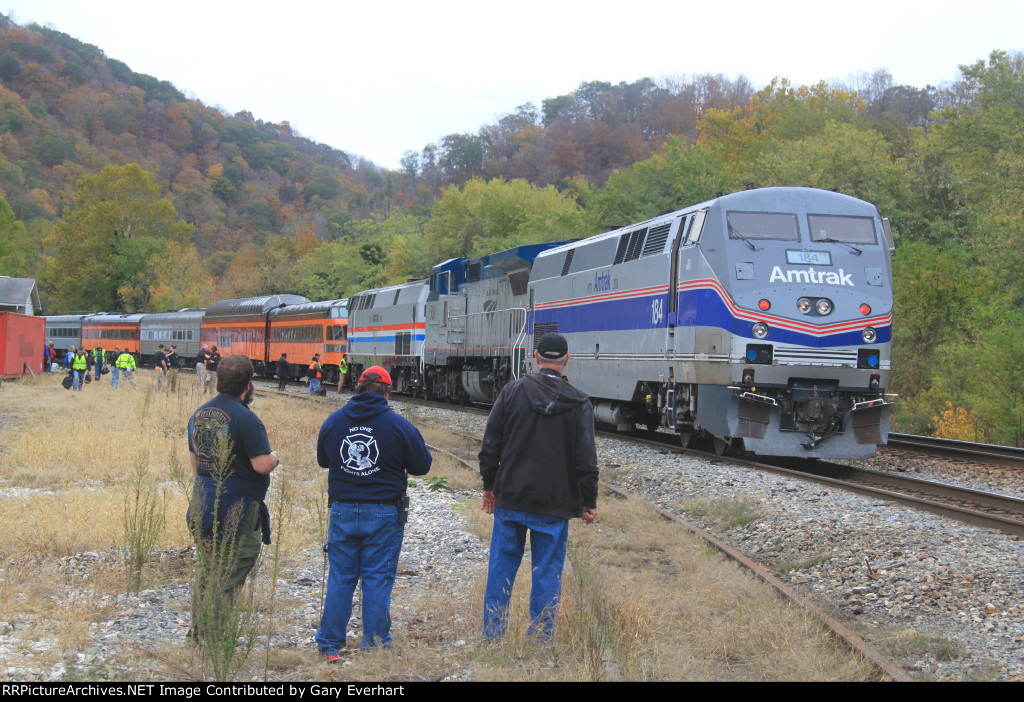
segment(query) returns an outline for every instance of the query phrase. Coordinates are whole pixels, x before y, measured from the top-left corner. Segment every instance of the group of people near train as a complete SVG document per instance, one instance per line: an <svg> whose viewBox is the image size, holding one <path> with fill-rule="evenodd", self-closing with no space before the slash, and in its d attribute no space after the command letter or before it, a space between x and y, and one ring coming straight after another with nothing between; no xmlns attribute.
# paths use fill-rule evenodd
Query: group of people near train
<svg viewBox="0 0 1024 702"><path fill-rule="evenodd" d="M102 375L109 373L111 377L110 388L118 389L121 375L135 388L134 372L136 368L135 357L125 349L124 353L117 345L109 354L101 344L90 350L80 347L71 346L60 363L60 367L67 372L66 388L80 392L88 382L99 381ZM44 367L48 370L55 370L57 363L53 342L48 342L45 354L48 364ZM69 379L71 384L67 385Z"/></svg>
<svg viewBox="0 0 1024 702"><path fill-rule="evenodd" d="M315 352L306 371L306 379L308 383L308 392L309 396L326 395L326 390L321 386L325 374L324 369L320 361L320 354ZM291 368L287 353L283 351L275 366L275 374L278 379L278 391L284 391L291 373ZM343 353L339 365L339 372L338 393L342 392L343 387L347 387L348 361Z"/></svg>
<svg viewBox="0 0 1024 702"><path fill-rule="evenodd" d="M59 364L71 380L70 390L81 390L87 382L99 381L102 375L111 374L110 387L117 390L122 375L135 389L136 385L134 374L137 368L135 355L117 346L109 353L100 344L90 350L80 347L71 346ZM166 349L164 344L160 344L154 358L156 390L170 394L177 391L178 374L181 369L181 360L177 353L177 346L172 344ZM218 367L222 357L215 344L210 349L204 344L197 355L196 372L198 387L204 393L217 394ZM44 370L54 370L57 363L53 342L48 342L44 355Z"/></svg>
<svg viewBox="0 0 1024 702"><path fill-rule="evenodd" d="M170 394L177 391L178 375L181 369L181 360L177 352L177 346L172 343L168 349L164 344L159 344L158 349L154 357L154 365L156 376L156 389ZM215 344L209 349L204 343L197 354L195 367L197 386L202 391L204 395L208 393L216 394L218 365L222 357Z"/></svg>
<svg viewBox="0 0 1024 702"><path fill-rule="evenodd" d="M481 509L494 517L482 623L484 638L500 639L506 632L512 588L529 534L532 554L532 581L529 635L542 643L553 640L570 519L579 516L588 524L595 520L598 476L592 408L588 397L562 377L569 355L565 337L549 333L539 340L534 356L539 370L502 388L487 423L479 458L483 487ZM323 612L315 640L325 662L338 661L345 646L355 587L362 582L362 648L392 646L391 600L409 510L408 477L427 475L433 461L419 430L388 405L393 382L387 369L373 365L358 375L354 396L325 419L317 439L317 463L328 471L329 524L324 549L329 566ZM195 474L194 498L188 516L199 549L229 542L235 555L230 571L213 593L198 586L193 594L192 640L204 638L204 607L195 608L200 598L233 598L252 569L262 545L271 543L270 521L265 501L271 474L281 463L263 424L252 410L254 366L244 355L229 355L221 361L217 389L219 394L196 410L188 423L188 445Z"/></svg>

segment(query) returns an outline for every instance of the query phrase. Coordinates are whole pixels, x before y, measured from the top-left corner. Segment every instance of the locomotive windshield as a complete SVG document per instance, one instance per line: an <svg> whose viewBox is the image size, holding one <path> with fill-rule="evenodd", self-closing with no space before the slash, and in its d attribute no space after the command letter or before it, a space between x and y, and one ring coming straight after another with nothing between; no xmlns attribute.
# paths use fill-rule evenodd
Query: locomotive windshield
<svg viewBox="0 0 1024 702"><path fill-rule="evenodd" d="M829 215L808 215L811 237L811 241L832 241L851 244L874 244L877 242L873 218L868 217Z"/></svg>
<svg viewBox="0 0 1024 702"><path fill-rule="evenodd" d="M797 215L785 213L751 212L729 211L727 215L730 238L744 240L775 240L798 241Z"/></svg>

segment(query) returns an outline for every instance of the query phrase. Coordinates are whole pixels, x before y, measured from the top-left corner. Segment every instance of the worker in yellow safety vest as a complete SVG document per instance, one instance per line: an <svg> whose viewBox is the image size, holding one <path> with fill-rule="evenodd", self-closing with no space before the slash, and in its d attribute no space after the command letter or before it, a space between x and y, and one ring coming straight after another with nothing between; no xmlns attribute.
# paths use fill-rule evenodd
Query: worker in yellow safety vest
<svg viewBox="0 0 1024 702"><path fill-rule="evenodd" d="M115 362L116 367L121 371L134 389L136 385L134 377L134 372L136 369L136 362L134 356L126 350L118 356Z"/></svg>
<svg viewBox="0 0 1024 702"><path fill-rule="evenodd" d="M72 366L73 380L72 389L80 391L84 385L86 376L88 372L88 357L84 348L79 348L72 361Z"/></svg>
<svg viewBox="0 0 1024 702"><path fill-rule="evenodd" d="M339 374L338 392L340 393L345 386L347 381L348 365L346 354L343 354L339 364L339 368L340 376Z"/></svg>

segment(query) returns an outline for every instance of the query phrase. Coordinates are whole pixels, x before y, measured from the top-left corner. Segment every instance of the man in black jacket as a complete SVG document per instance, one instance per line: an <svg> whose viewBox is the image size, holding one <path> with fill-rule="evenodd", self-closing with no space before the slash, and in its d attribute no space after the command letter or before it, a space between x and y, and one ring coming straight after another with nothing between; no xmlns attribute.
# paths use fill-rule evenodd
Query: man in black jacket
<svg viewBox="0 0 1024 702"><path fill-rule="evenodd" d="M287 353L282 353L276 364L276 374L279 380L278 387L279 391L284 391L286 388L286 384L289 377L289 363L287 359Z"/></svg>
<svg viewBox="0 0 1024 702"><path fill-rule="evenodd" d="M593 410L588 396L561 378L569 357L566 339L557 333L542 336L533 355L540 372L509 383L499 394L488 419L479 458L484 487L482 509L494 517L484 609L483 633L486 638L500 638L505 632L512 586L524 552L526 536L530 532L533 575L530 602L531 622L528 633L548 642L553 638L570 517L582 517L588 525L596 519L597 471Z"/></svg>

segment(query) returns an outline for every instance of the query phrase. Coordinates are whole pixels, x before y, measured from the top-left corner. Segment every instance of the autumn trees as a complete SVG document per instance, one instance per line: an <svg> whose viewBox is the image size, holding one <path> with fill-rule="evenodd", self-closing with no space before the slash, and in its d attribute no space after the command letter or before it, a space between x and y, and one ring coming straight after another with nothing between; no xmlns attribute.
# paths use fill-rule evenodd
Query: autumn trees
<svg viewBox="0 0 1024 702"><path fill-rule="evenodd" d="M183 245L188 243L192 228L186 223L178 220L173 205L161 194L153 176L134 163L122 167L107 166L99 174L82 178L77 185L73 204L59 221L47 243L53 251L53 260L46 277L57 309L71 310L137 311L148 308L150 289L166 271L156 269L156 263L169 244Z"/></svg>

